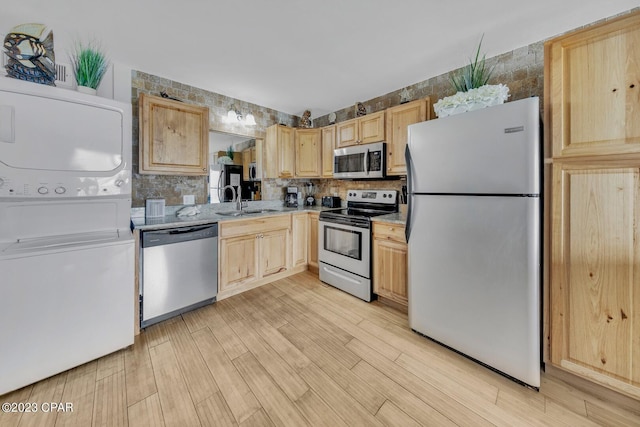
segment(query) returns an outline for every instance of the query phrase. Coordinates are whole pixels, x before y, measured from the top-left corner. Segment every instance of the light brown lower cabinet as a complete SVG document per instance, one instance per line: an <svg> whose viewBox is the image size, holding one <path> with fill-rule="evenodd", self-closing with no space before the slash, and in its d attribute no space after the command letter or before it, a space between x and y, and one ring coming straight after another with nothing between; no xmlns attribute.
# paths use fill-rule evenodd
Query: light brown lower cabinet
<svg viewBox="0 0 640 427"><path fill-rule="evenodd" d="M315 273L319 273L318 252L319 251L318 244L318 231L319 212L309 212L309 222L308 245L308 269Z"/></svg>
<svg viewBox="0 0 640 427"><path fill-rule="evenodd" d="M611 162L577 161L553 163L550 300L550 362L558 367L636 398L640 397L640 159Z"/></svg>
<svg viewBox="0 0 640 427"><path fill-rule="evenodd" d="M373 222L373 291L380 297L385 298L406 307L408 303L407 296L407 271L408 251L404 233L406 227L395 223Z"/></svg>
<svg viewBox="0 0 640 427"><path fill-rule="evenodd" d="M258 264L259 268L258 273L259 278L265 278L272 275L284 272L289 268L288 256L289 252L289 247L288 243L289 235L289 228L263 232L259 234L258 241Z"/></svg>
<svg viewBox="0 0 640 427"><path fill-rule="evenodd" d="M234 221L224 221L219 224L219 264L218 299L241 292L246 289L250 289L252 284L258 285L267 280L271 276L287 272L290 266L291 247L290 243L291 215L280 215L271 217L263 217Z"/></svg>
<svg viewBox="0 0 640 427"><path fill-rule="evenodd" d="M300 213L296 213L292 214L292 265L295 267L307 264L308 250L308 238L309 216L307 212Z"/></svg>

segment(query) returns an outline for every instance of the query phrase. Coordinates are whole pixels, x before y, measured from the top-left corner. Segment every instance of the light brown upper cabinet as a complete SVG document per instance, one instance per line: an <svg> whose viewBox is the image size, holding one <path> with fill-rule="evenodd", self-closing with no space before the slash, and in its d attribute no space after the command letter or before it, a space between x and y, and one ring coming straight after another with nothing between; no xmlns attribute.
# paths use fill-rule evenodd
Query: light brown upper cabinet
<svg viewBox="0 0 640 427"><path fill-rule="evenodd" d="M290 178L294 177L295 171L295 129L285 126L276 124L267 128L263 151L263 178Z"/></svg>
<svg viewBox="0 0 640 427"><path fill-rule="evenodd" d="M640 70L640 13L634 13L549 40L545 45L545 132L547 150L552 149L552 162L550 233L550 267L547 310L549 314L549 362L557 367L640 400L640 240Z"/></svg>
<svg viewBox="0 0 640 427"><path fill-rule="evenodd" d="M414 101L393 107L386 110L387 171L387 175L406 175L405 149L408 141L408 136L407 127L412 124L424 121L430 119L430 98L427 98Z"/></svg>
<svg viewBox="0 0 640 427"><path fill-rule="evenodd" d="M545 124L553 135L552 146L553 157L563 157L614 154L640 153L640 13L635 13L553 39L545 43Z"/></svg>
<svg viewBox="0 0 640 427"><path fill-rule="evenodd" d="M348 146L383 141L385 137L385 111L382 111L370 114L343 122L336 124L336 148L342 148Z"/></svg>
<svg viewBox="0 0 640 427"><path fill-rule="evenodd" d="M326 178L331 178L333 175L333 159L336 140L336 125L331 125L322 128L321 132L322 132L321 138L322 142L322 153L321 158L322 164L321 177Z"/></svg>
<svg viewBox="0 0 640 427"><path fill-rule="evenodd" d="M318 128L314 129L295 129L295 169L297 177L320 177L321 173L321 129Z"/></svg>
<svg viewBox="0 0 640 427"><path fill-rule="evenodd" d="M185 175L209 175L208 160L209 108L198 106L141 93L139 99L139 145L140 149L139 174Z"/></svg>

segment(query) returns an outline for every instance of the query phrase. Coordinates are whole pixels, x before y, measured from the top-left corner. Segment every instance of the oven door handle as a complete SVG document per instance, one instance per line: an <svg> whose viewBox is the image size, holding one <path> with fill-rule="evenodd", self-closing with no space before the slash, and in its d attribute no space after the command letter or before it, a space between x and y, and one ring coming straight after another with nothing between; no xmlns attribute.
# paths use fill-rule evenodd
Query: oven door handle
<svg viewBox="0 0 640 427"><path fill-rule="evenodd" d="M337 229L341 229L353 232L360 232L365 233L365 230L370 230L370 226L364 227L366 226L359 226L345 223L338 220L326 219L322 219L324 220L319 220L319 226L322 227L328 226L332 226Z"/></svg>
<svg viewBox="0 0 640 427"><path fill-rule="evenodd" d="M369 175L369 157L370 151L368 148L365 153L364 160L364 170L366 175Z"/></svg>

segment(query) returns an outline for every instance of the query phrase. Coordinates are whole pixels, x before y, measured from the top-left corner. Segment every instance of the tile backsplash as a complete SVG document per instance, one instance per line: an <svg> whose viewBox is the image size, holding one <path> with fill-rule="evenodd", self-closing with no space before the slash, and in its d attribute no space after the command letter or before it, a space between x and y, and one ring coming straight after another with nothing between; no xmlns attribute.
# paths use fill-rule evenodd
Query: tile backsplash
<svg viewBox="0 0 640 427"><path fill-rule="evenodd" d="M182 204L182 194L196 194L196 204L206 203L207 187L206 177L165 176L137 175L138 139L137 102L139 92L157 94L161 90L192 103L209 106L211 113L211 129L248 135L255 131L262 132L269 126L276 123L297 126L299 117L280 112L192 87L138 71L132 71L132 98L134 115L133 180L133 207L143 206L146 198L165 198L168 206ZM504 83L510 88L510 101L536 96L541 98L541 109L544 84L544 40L487 59L487 65L495 68L490 83ZM355 181L327 179L267 179L262 182L262 200L283 200L286 186L295 185L306 195L304 183L311 182L316 186L316 198L337 193L344 201L348 189L394 189L400 191L406 180ZM400 104L401 95L409 95L410 100L430 96L433 105L440 98L454 94L450 82L450 75L460 70L453 70L434 77L425 75L426 80L362 102L369 114ZM217 119L225 114L231 103L253 111L258 123L256 129L235 129ZM353 104L335 112L338 122L354 118ZM313 118L314 128L329 125L328 115Z"/></svg>
<svg viewBox="0 0 640 427"><path fill-rule="evenodd" d="M215 94L140 72L134 72L132 83L134 106L134 174L133 206L143 206L146 198L160 197L166 199L168 205L177 205L182 203L182 194L196 194L196 204L206 204L207 192L207 182L205 177L164 176L142 175L137 174L137 98L139 92L156 92L162 89L175 96L186 98L191 102L208 105L212 110L212 119L218 115L213 112L227 107L221 95ZM543 42L538 42L489 59L490 66L495 64L493 81L509 85L511 95L510 100L543 95ZM284 193L287 186L296 186L306 196L306 182L312 182L316 188L316 197L318 201L322 196L338 194L345 201L347 189L392 189L400 191L406 181L402 179L363 181L324 179L265 179L262 185L262 200L284 200ZM449 76L455 70L364 102L369 113L382 110L400 104L400 92L404 89L415 99L429 95L434 103L441 97L451 94ZM264 113L258 115L260 119L259 126L261 131L273 123L282 123L296 127L298 118L256 106L252 107ZM342 121L352 118L353 106L337 111L338 121ZM314 118L314 127L320 127L328 124L328 116Z"/></svg>
<svg viewBox="0 0 640 427"><path fill-rule="evenodd" d="M307 183L313 183L315 190L315 197L317 201L323 196L331 196L336 195L340 197L343 201L346 200L347 190L354 189L372 189L397 190L400 194L403 185L406 185L406 179L378 180L348 180L326 179L265 179L262 186L263 192L263 199L268 200L284 200L284 193L287 186L297 186L299 191L306 197Z"/></svg>

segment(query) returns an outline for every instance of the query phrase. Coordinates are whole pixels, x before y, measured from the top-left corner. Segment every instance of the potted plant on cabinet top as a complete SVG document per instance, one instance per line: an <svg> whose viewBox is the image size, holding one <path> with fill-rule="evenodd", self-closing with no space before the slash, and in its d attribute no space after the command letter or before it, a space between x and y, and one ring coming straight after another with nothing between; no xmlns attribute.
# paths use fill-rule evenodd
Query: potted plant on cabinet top
<svg viewBox="0 0 640 427"><path fill-rule="evenodd" d="M487 67L485 60L485 54L480 58L480 50L483 37L482 37L478 46L474 59L470 59L470 63L462 69L459 73L451 73L450 80L452 85L457 91L456 95L449 96L441 99L434 105L434 109L438 117L444 117L491 106L501 104L508 98L509 88L505 85L501 84L495 85L487 85L488 81L492 74L494 67Z"/></svg>
<svg viewBox="0 0 640 427"><path fill-rule="evenodd" d="M99 46L92 44L85 45L81 43L77 43L75 51L71 55L71 59L73 70L77 85L77 90L84 93L96 94L97 88L100 84L103 77L109 66L109 62L106 56L102 51Z"/></svg>

